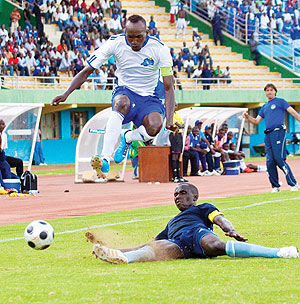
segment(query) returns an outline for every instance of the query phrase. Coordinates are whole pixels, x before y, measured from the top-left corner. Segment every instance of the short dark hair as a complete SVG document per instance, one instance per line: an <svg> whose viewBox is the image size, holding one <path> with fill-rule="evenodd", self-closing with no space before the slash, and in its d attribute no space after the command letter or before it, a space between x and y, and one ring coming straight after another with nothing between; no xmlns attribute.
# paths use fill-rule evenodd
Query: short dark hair
<svg viewBox="0 0 300 304"><path fill-rule="evenodd" d="M277 94L277 89L275 85L271 83L269 83L265 86L264 91L265 91L269 88L273 88L276 92Z"/></svg>
<svg viewBox="0 0 300 304"><path fill-rule="evenodd" d="M188 183L184 183L180 185L184 185L188 187L193 194L193 195L197 196L197 198L199 197L199 193L197 187L192 184Z"/></svg>
<svg viewBox="0 0 300 304"><path fill-rule="evenodd" d="M146 28L146 22L144 18L142 16L138 15L132 15L128 18L128 22L129 21L132 23L138 23L140 20L145 26Z"/></svg>

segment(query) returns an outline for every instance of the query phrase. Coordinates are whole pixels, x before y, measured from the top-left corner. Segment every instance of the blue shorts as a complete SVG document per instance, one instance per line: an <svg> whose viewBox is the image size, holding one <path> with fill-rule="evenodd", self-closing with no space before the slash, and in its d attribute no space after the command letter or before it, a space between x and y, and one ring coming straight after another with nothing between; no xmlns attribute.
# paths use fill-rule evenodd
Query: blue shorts
<svg viewBox="0 0 300 304"><path fill-rule="evenodd" d="M211 230L202 228L198 228L188 233L184 233L178 238L173 239L169 239L167 240L175 244L179 247L183 254L185 259L192 258L205 258L209 257L205 254L203 249L201 245L201 241L204 236L209 234L213 235L217 235Z"/></svg>
<svg viewBox="0 0 300 304"><path fill-rule="evenodd" d="M112 98L112 102L117 95L125 95L129 98L130 102L130 110L124 118L123 124L125 124L132 121L137 127L141 126L144 118L146 115L152 112L157 112L161 114L165 119L165 108L162 102L158 97L154 96L141 96L133 92L129 89L124 86L117 86L113 92Z"/></svg>

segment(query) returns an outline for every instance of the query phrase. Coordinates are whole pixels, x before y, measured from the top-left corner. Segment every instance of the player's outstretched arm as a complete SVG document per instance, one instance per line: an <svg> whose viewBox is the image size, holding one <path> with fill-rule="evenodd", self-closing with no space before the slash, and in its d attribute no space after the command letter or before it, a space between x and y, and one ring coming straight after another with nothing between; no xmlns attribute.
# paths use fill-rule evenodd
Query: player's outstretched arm
<svg viewBox="0 0 300 304"><path fill-rule="evenodd" d="M165 89L165 98L166 118L166 128L172 131L176 131L177 127L177 126L173 124L173 118L175 107L174 87L174 80L173 75L168 75L170 76L163 76L163 81Z"/></svg>
<svg viewBox="0 0 300 304"><path fill-rule="evenodd" d="M72 92L76 89L80 88L81 85L85 82L88 77L94 70L92 67L88 66L87 66L75 76L70 85L68 89L61 95L56 96L52 101L52 105L56 106L57 105L60 103L65 101Z"/></svg>
<svg viewBox="0 0 300 304"><path fill-rule="evenodd" d="M259 115L255 118L251 116L250 116L248 112L244 112L243 115L243 117L249 121L251 123L255 125L257 125L261 122L263 118L260 116Z"/></svg>
<svg viewBox="0 0 300 304"><path fill-rule="evenodd" d="M291 107L287 108L287 112L289 113L300 122L300 115L297 113L299 112L297 112L290 106Z"/></svg>
<svg viewBox="0 0 300 304"><path fill-rule="evenodd" d="M218 215L214 218L213 222L217 225L224 231L226 236L232 237L239 241L243 241L243 242L247 241L247 239L240 235L235 229L229 220L228 220L222 215Z"/></svg>

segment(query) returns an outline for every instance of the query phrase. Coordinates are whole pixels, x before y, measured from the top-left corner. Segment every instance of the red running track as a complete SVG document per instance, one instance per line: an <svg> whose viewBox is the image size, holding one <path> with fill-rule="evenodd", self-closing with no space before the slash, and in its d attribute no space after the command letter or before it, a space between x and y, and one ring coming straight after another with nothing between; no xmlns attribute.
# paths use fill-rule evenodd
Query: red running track
<svg viewBox="0 0 300 304"><path fill-rule="evenodd" d="M46 176L41 176L38 180L40 193L35 197L12 197L0 196L0 204L1 208L0 221L0 225L5 225L30 221L38 219L45 219L60 218L80 216L91 214L125 210L154 206L173 204L173 192L176 186L174 183L154 184L141 183L131 179L132 171L125 174L125 183L118 182L103 184L74 184L74 175ZM200 200L259 193L269 192L271 189L266 172L258 173L245 173L234 176L189 177L189 182L197 186L200 192ZM289 159L288 161L297 180L300 182L300 159ZM289 190L284 175L280 171L280 179L283 183L282 190ZM69 189L69 193L64 191Z"/></svg>

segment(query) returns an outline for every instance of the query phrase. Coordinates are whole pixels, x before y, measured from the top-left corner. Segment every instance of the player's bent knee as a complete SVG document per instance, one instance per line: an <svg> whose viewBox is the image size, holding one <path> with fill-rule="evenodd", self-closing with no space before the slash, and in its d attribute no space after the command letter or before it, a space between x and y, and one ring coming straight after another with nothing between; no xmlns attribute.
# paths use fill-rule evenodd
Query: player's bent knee
<svg viewBox="0 0 300 304"><path fill-rule="evenodd" d="M150 245L154 251L155 255L155 260L159 261L164 260L166 260L179 259L184 257L183 254L177 245L167 240L159 240L157 241L152 242L148 245Z"/></svg>
<svg viewBox="0 0 300 304"><path fill-rule="evenodd" d="M125 115L130 111L130 101L128 97L129 96L123 95L118 95L114 98L113 103L113 110L117 111Z"/></svg>
<svg viewBox="0 0 300 304"><path fill-rule="evenodd" d="M143 125L144 125L147 132L150 136L156 136L159 132L161 130L163 123L163 118L161 114L157 112L152 112L145 116L143 120Z"/></svg>
<svg viewBox="0 0 300 304"><path fill-rule="evenodd" d="M226 243L221 241L217 236L209 234L204 236L201 241L201 245L205 253L208 257L215 257L221 255L226 255L225 246Z"/></svg>

